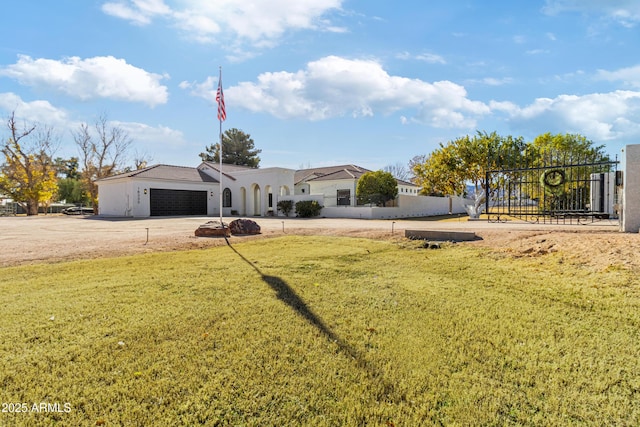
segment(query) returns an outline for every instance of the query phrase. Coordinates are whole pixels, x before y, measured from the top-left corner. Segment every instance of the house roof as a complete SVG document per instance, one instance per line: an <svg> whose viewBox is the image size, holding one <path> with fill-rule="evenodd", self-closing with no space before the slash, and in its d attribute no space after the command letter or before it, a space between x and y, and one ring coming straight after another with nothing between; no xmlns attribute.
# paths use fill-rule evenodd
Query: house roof
<svg viewBox="0 0 640 427"><path fill-rule="evenodd" d="M359 179L364 173L371 172L370 170L356 165L348 164L350 165L343 165L319 168L315 168L298 170L295 173L295 184L298 184L302 182L315 181L340 180L345 179ZM397 179L398 184L417 187L413 183Z"/></svg>
<svg viewBox="0 0 640 427"><path fill-rule="evenodd" d="M241 165L228 164L222 163L222 173L230 173L249 170L253 170L258 169L252 167ZM220 166L218 163L207 161L202 163L213 169L219 172Z"/></svg>
<svg viewBox="0 0 640 427"><path fill-rule="evenodd" d="M216 179L197 168L159 164L141 169L104 178L98 181L106 181L124 178L134 178L154 179L173 180L195 182L205 182L218 183Z"/></svg>
<svg viewBox="0 0 640 427"><path fill-rule="evenodd" d="M370 171L369 170L355 165L340 165L336 166L296 170L294 179L295 184L313 180L319 181L324 180L349 179L357 179L363 174Z"/></svg>
<svg viewBox="0 0 640 427"><path fill-rule="evenodd" d="M245 166L237 165L226 164L222 163L222 174L227 178L233 181L237 180L232 174L236 172L251 170L255 170L257 168L253 168ZM216 163L207 161L200 164L199 169L203 165L211 169L217 173L221 172L220 171L220 165Z"/></svg>

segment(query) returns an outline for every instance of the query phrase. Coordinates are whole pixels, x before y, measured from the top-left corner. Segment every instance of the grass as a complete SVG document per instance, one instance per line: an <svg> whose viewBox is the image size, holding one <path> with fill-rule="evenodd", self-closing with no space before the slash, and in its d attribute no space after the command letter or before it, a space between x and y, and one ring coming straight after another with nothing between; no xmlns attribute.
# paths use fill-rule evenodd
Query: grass
<svg viewBox="0 0 640 427"><path fill-rule="evenodd" d="M202 250L0 269L0 400L7 411L10 403L51 404L46 412L0 413L0 425L115 425L138 426L163 425L329 425L640 425L640 287L632 272L624 270L594 272L561 262L561 253L533 259L509 260L460 244L437 250L420 249L416 242L396 242L334 237L282 237Z"/></svg>

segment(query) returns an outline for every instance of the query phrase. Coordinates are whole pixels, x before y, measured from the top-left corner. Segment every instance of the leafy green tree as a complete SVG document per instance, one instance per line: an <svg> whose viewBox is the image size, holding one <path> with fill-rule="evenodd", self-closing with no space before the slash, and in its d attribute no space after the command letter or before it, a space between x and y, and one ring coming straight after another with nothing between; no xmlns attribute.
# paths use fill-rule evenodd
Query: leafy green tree
<svg viewBox="0 0 640 427"><path fill-rule="evenodd" d="M423 193L431 195L447 195L468 196L467 186L471 184L474 188L475 202L469 213L475 216L479 215L487 196L485 192L487 171L503 168L512 163L524 150L526 145L522 137L515 138L511 136L503 137L494 132L490 133L478 131L473 137L465 136L456 139L445 144L440 144L440 148L431 153L422 164L418 161L412 163L416 184L421 186ZM504 175L495 179L507 179Z"/></svg>
<svg viewBox="0 0 640 427"><path fill-rule="evenodd" d="M602 163L610 161L609 155L605 153L603 145L597 145L592 141L579 134L557 134L545 133L536 137L529 147L532 166L548 166L540 177L541 185L530 190L529 197L540 200L541 210L545 211L568 207L582 198L578 193L588 194L590 182L586 179L582 182L576 183L572 186L559 185L551 187L547 183L547 173L555 174L558 168L548 169L549 165L590 164ZM588 178L589 174L598 171L591 166L571 167L573 177L583 177ZM539 173L536 171L526 172L530 181L536 179ZM603 165L601 172L607 172L609 167Z"/></svg>
<svg viewBox="0 0 640 427"><path fill-rule="evenodd" d="M255 149L254 142L249 135L238 129L233 128L224 132L222 136L222 146L223 150L222 163L227 164L247 166L254 168L259 168L260 157L258 155L263 150ZM219 163L219 144L217 143L206 147L206 151L200 154L201 160L217 163Z"/></svg>
<svg viewBox="0 0 640 427"><path fill-rule="evenodd" d="M79 161L78 157L72 157L68 159L57 157L54 161L55 166L57 174L60 177L72 179L80 179L81 175L79 169Z"/></svg>
<svg viewBox="0 0 640 427"><path fill-rule="evenodd" d="M37 215L39 206L50 203L57 190L56 173L54 162L52 158L53 146L53 131L49 128L44 128L40 131L36 131L37 125L25 125L24 129L19 130L15 120L15 116L13 112L7 122L10 133L8 141L0 147L0 151L4 156L4 162L0 167L0 192L11 198L26 210L27 215Z"/></svg>
<svg viewBox="0 0 640 427"><path fill-rule="evenodd" d="M63 201L67 203L89 205L90 201L81 179L65 178L59 178L57 183L58 187L57 195L56 199L59 201Z"/></svg>
<svg viewBox="0 0 640 427"><path fill-rule="evenodd" d="M604 145L595 145L595 143L584 136L577 134L557 134L545 133L536 137L531 144L531 147L538 152L538 157L541 162L544 156L553 158L545 160L554 160L561 163L568 157L586 159L592 159L598 161L606 161L611 160L604 150Z"/></svg>
<svg viewBox="0 0 640 427"><path fill-rule="evenodd" d="M562 164L570 159L582 159L594 162L609 160L602 146L598 146L583 136L575 134L556 134L546 133L538 136L532 142L526 143L522 137L502 136L495 133L478 132L473 137L465 136L441 145L424 159L412 162L416 183L422 187L423 193L429 194L466 196L468 184L474 186L475 204L469 211L472 215L479 215L487 197L494 196L485 194L485 188L505 188L501 184L506 181L532 180L537 171L522 170L522 166L533 167L554 163ZM492 173L490 177L493 183L487 183L487 171L508 170L502 173ZM527 197L540 198L541 194L531 194Z"/></svg>
<svg viewBox="0 0 640 427"><path fill-rule="evenodd" d="M356 189L356 193L359 203L364 204L373 204L384 207L385 203L396 198L398 193L397 182L396 178L389 172L380 170L373 172L366 172L359 178Z"/></svg>
<svg viewBox="0 0 640 427"><path fill-rule="evenodd" d="M56 198L56 200L74 204L82 204L86 205L90 204L90 200L86 194L84 186L81 179L81 174L79 170L79 161L78 157L72 157L68 159L57 157L54 161L57 177L57 184L58 188Z"/></svg>

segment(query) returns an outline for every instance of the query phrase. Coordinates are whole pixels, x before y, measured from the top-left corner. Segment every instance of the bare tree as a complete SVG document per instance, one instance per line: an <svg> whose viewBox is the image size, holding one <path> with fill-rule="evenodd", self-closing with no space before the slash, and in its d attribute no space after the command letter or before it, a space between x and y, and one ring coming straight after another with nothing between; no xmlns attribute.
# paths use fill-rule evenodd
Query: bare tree
<svg viewBox="0 0 640 427"><path fill-rule="evenodd" d="M0 191L9 196L26 210L27 215L38 215L38 206L42 203L48 204L57 191L56 172L55 164L52 158L54 151L54 134L52 128L43 126L40 130L36 124L29 125L25 124L22 130L18 129L15 118L15 113L12 113L7 122L7 126L10 132L10 136L7 142L0 146L0 152L5 156L5 161L0 168Z"/></svg>
<svg viewBox="0 0 640 427"><path fill-rule="evenodd" d="M149 162L152 161L152 156L149 155L146 151L141 153L136 150L134 153L133 157L133 161L135 169L138 170L146 168Z"/></svg>
<svg viewBox="0 0 640 427"><path fill-rule="evenodd" d="M409 168L411 169L412 173L413 174L414 174L413 170L415 166L417 166L421 165L425 163L429 157L429 155L423 154L419 155L417 155L412 158L409 162Z"/></svg>
<svg viewBox="0 0 640 427"><path fill-rule="evenodd" d="M398 162L392 165L384 166L383 171L388 172L395 178L399 180L405 181L409 181L411 177L411 174L406 165Z"/></svg>
<svg viewBox="0 0 640 427"><path fill-rule="evenodd" d="M83 167L82 180L90 196L95 214L99 213L98 188L95 181L118 173L123 167L129 149L133 141L126 131L119 127L109 125L107 117L103 114L96 121L94 125L95 131L95 138L86 122L82 123L73 134L75 142L80 152L80 159Z"/></svg>

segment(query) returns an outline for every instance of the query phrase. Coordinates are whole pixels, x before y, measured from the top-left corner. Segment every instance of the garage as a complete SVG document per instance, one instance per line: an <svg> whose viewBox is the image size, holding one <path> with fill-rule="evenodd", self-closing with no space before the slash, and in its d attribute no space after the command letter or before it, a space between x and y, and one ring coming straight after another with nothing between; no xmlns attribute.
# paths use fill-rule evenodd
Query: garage
<svg viewBox="0 0 640 427"><path fill-rule="evenodd" d="M207 216L207 191L182 190L164 189L150 188L150 216L185 216L190 215Z"/></svg>

